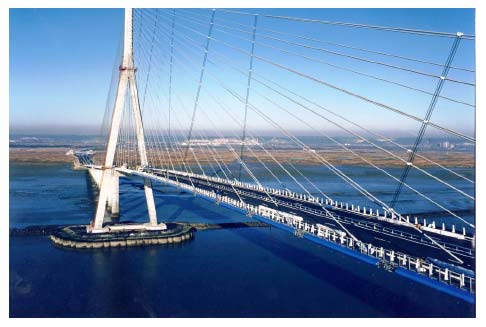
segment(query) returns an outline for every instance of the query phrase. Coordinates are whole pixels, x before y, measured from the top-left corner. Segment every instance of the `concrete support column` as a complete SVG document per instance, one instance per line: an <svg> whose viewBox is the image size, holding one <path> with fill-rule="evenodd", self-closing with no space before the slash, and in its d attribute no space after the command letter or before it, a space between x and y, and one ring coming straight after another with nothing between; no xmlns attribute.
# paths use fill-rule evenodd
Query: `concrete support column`
<svg viewBox="0 0 486 327"><path fill-rule="evenodd" d="M112 189L112 183L113 171L111 172L110 181L110 188L107 195L107 200L106 207L111 213L112 198L113 194Z"/></svg>
<svg viewBox="0 0 486 327"><path fill-rule="evenodd" d="M110 199L111 215L113 217L118 217L119 215L119 174L115 171L113 171L113 173L111 177L111 190L110 195L111 195Z"/></svg>

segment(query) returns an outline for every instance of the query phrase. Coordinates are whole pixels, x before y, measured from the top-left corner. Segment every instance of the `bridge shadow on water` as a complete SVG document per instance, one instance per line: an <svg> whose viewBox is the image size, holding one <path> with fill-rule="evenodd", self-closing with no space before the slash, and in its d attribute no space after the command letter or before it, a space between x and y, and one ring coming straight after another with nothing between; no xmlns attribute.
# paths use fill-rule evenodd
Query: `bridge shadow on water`
<svg viewBox="0 0 486 327"><path fill-rule="evenodd" d="M471 317L475 315L473 306L447 295L405 279L397 275L359 261L335 251L288 234L288 232L280 230L274 227L269 227L270 232L259 229L253 228L251 233L246 233L242 230L228 230L233 234L246 240L258 246L264 250L311 275L316 278L372 306L384 316L394 317ZM295 239L290 240L279 237L275 238L275 233L287 234ZM300 241L304 244L295 244Z"/></svg>

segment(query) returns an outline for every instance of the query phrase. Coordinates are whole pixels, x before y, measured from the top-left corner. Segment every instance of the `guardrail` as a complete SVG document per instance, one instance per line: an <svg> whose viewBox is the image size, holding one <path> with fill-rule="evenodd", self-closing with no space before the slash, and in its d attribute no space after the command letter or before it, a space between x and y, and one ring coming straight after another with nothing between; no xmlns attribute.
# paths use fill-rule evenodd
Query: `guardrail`
<svg viewBox="0 0 486 327"><path fill-rule="evenodd" d="M287 219L285 213L281 213L273 209L268 210L260 207L256 208L252 208L254 213L270 219L279 223L284 224L304 233L307 233L361 253L379 259L381 263L386 262L391 269L395 269L399 267L404 268L425 276L457 287L475 293L475 279L462 273L455 272L446 268L442 268L422 259L392 250L376 247L371 244L353 240L351 237L346 236L343 232L334 230L322 225L316 224L311 224L301 221L293 219Z"/></svg>

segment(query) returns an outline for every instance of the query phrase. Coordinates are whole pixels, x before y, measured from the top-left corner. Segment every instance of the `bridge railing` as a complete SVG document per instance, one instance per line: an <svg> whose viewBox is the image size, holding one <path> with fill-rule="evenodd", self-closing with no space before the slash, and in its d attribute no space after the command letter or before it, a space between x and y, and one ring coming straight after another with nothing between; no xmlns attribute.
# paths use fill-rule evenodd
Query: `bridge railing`
<svg viewBox="0 0 486 327"><path fill-rule="evenodd" d="M289 226L301 232L300 235L307 233L317 237L361 253L378 259L389 264L387 266L393 269L400 267L457 287L475 293L475 278L469 276L463 273L458 273L447 268L443 268L435 265L422 259L392 250L386 249L382 247L376 247L369 243L356 241L341 231L337 231L319 224L311 224L301 221L293 219L286 219L285 213L281 213L273 209L259 207L253 209L253 213L257 214L275 221Z"/></svg>

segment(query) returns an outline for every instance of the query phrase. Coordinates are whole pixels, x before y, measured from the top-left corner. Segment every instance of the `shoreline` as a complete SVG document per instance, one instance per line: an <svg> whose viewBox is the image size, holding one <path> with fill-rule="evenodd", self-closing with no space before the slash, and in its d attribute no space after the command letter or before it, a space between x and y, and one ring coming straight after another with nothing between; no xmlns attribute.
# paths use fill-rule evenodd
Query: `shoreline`
<svg viewBox="0 0 486 327"><path fill-rule="evenodd" d="M265 152L253 150L245 153L245 163L257 163L261 161L265 163L275 163L274 159L283 165L287 162L298 165L318 166L323 164L316 155L320 156L333 165L342 166L370 167L369 163L348 152L339 150L319 150L314 154L307 153L301 150L277 150L271 151L271 156ZM66 154L71 148L62 147L58 148L9 148L9 163L42 164L62 164L73 163L73 158ZM419 154L447 168L475 168L475 153L430 151L428 152L419 152ZM353 150L359 155L381 168L397 168L406 166L404 162L381 151L367 150ZM207 159L216 156L219 161L228 164L235 164L235 158L230 152L215 148L212 152L195 149L195 153L202 165L215 164L215 160ZM422 168L429 168L437 166L417 156L413 164ZM169 154L174 165L179 164L176 151ZM407 161L407 152L397 153L394 154ZM97 152L94 158L98 161L103 158L104 152ZM193 157L187 160L189 164L197 164ZM153 153L150 155L161 158L161 153Z"/></svg>

